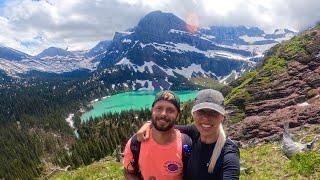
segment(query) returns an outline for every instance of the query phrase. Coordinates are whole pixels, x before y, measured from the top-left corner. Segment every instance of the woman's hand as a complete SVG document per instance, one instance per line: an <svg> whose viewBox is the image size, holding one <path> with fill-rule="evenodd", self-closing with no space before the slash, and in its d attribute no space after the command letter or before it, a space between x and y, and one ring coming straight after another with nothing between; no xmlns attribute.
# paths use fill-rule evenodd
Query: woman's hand
<svg viewBox="0 0 320 180"><path fill-rule="evenodd" d="M138 131L136 134L137 136L137 140L140 142L147 140L149 138L151 126L151 122L146 122Z"/></svg>

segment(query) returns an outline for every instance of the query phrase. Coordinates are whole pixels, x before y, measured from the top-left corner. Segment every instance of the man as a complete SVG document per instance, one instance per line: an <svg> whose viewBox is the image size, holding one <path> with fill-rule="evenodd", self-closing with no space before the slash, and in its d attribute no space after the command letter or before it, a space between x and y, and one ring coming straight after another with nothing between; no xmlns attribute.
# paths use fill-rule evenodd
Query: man
<svg viewBox="0 0 320 180"><path fill-rule="evenodd" d="M131 145L132 138L127 142L124 153L124 174L126 179L140 179L142 178L148 180L154 179L159 180L182 179L183 175L183 167L182 142L182 135L179 131L174 129L173 127L180 113L180 100L172 91L164 91L157 94L152 105L152 115L151 122L153 127L150 131L150 138L140 144L140 150L138 163L138 167L141 173L141 178L134 171L135 166L133 160L134 160Z"/></svg>

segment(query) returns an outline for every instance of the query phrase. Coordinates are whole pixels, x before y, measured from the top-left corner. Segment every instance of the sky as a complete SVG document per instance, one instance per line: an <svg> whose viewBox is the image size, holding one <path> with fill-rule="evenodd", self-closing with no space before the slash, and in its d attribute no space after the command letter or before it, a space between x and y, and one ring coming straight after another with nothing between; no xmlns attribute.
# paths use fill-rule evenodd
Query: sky
<svg viewBox="0 0 320 180"><path fill-rule="evenodd" d="M157 10L173 13L182 19L192 24L196 24L200 27L209 27L214 25L235 26L241 25L258 27L269 33L278 28L287 28L296 31L301 31L311 26L320 21L320 0L0 0L0 45L10 47L22 51L31 55L35 55L47 48L52 46L70 50L85 50L94 47L99 41L106 40L111 40L116 31L124 31L137 25L140 19L148 13Z"/></svg>

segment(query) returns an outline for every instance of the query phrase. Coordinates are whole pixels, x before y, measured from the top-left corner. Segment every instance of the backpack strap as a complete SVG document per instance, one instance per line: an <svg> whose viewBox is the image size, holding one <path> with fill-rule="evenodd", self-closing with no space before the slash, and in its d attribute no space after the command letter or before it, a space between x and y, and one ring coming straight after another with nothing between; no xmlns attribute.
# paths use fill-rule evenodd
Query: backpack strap
<svg viewBox="0 0 320 180"><path fill-rule="evenodd" d="M183 133L181 133L182 143L182 153L183 169L183 178L185 179L187 176L187 168L188 162L190 158L192 149L192 139L187 135Z"/></svg>
<svg viewBox="0 0 320 180"><path fill-rule="evenodd" d="M130 163L131 165L134 169L134 173L137 177L142 178L142 177L139 167L138 163L139 159L140 150L141 144L142 143L137 140L137 136L136 133L133 137L132 135L130 147L133 157L133 158Z"/></svg>

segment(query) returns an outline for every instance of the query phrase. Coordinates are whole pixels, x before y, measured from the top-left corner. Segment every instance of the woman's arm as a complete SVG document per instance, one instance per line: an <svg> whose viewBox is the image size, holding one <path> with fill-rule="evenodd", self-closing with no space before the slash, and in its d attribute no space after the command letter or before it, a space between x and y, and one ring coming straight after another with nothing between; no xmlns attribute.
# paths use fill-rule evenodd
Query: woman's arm
<svg viewBox="0 0 320 180"><path fill-rule="evenodd" d="M239 149L234 145L232 145L230 149L224 154L223 167L223 179L235 179L233 180L239 179L240 173L240 157Z"/></svg>
<svg viewBox="0 0 320 180"><path fill-rule="evenodd" d="M186 134L193 140L197 138L199 133L195 126L193 125L175 125L174 128L178 129L180 132ZM152 126L151 122L146 122L137 132L137 138L140 142L144 141L148 139L150 134L150 130Z"/></svg>
<svg viewBox="0 0 320 180"><path fill-rule="evenodd" d="M173 127L177 129L182 133L187 134L193 141L197 138L199 133L195 126L193 125L176 125Z"/></svg>

